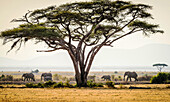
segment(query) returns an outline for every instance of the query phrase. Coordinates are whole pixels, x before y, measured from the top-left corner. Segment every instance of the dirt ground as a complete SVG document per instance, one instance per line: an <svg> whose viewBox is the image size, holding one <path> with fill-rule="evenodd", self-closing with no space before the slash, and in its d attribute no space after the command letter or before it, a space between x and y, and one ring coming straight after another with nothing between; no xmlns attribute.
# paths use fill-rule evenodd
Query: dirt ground
<svg viewBox="0 0 170 102"><path fill-rule="evenodd" d="M92 88L55 88L57 89L49 88L22 88L24 89L18 88L1 88L0 91L0 102L26 102L24 101L31 102L170 102L170 89L165 87L169 86L165 84L161 85L155 85L151 84L153 85L135 85L133 86L140 87L151 87L156 89L122 89L118 88L121 85L116 86L117 88L117 89L99 88L96 89Z"/></svg>

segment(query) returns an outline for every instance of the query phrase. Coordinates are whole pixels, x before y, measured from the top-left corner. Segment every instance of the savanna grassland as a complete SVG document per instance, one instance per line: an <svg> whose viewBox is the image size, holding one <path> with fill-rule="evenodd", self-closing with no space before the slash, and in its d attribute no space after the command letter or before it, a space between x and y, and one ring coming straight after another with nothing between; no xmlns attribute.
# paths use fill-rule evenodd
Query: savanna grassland
<svg viewBox="0 0 170 102"><path fill-rule="evenodd" d="M162 84L164 85L159 84L161 85L152 85L150 86L154 89L127 89L129 88L121 89L119 88L120 86L121 85L117 86L117 89L99 88L96 89L92 88L54 88L56 89L50 88L22 88L24 89L18 88L1 88L0 91L0 101L3 102L18 102L22 101L33 102L170 102L170 89L164 87L168 85ZM137 86L145 86L143 85L134 85ZM147 87L149 86L151 85L147 85ZM124 86L127 87L129 86Z"/></svg>
<svg viewBox="0 0 170 102"><path fill-rule="evenodd" d="M21 84L15 85L17 84L7 84L6 81L1 81L0 96L0 102L170 102L170 84L149 84L149 82L146 84L145 80L143 83L143 81L133 82L129 84L120 84L119 82L123 82L125 81L121 81L117 82L113 80L116 84L115 83L115 88L102 87L102 88L96 87L98 88L27 88L25 87L25 83L30 83L28 82L23 82L22 80L22 85L19 80L18 82ZM103 81L101 78L102 75L114 75L117 79L120 75L122 79L123 77L123 72L117 72L119 73L111 72L104 73L102 72L94 72L90 74L92 75L96 75L96 82L99 82L106 83L106 81ZM21 77L24 72L1 72L0 75L2 74L7 75L11 75L15 78L21 78ZM65 73L63 72L56 72L51 74L53 74L53 75L57 73L57 74L67 78L72 77L74 77L74 73L70 72ZM138 72L139 77L140 76L144 76L145 74L150 75L155 75L156 73L155 72L149 73L151 72L145 73L147 72ZM41 73L34 74L35 76L36 82L34 83L42 82L40 81L41 75ZM129 89L129 87L136 87L151 88L149 89ZM16 81L11 81L12 83ZM60 80L58 81L62 81L64 80ZM74 82L75 84L75 81L71 81Z"/></svg>

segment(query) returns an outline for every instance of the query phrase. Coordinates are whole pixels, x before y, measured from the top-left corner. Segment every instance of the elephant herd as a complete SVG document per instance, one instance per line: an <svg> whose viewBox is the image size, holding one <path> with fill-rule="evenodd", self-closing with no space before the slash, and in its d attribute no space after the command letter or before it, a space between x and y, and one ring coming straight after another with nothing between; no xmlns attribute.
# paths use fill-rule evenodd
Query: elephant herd
<svg viewBox="0 0 170 102"><path fill-rule="evenodd" d="M22 76L23 81L35 81L35 78L33 73L24 73ZM45 82L46 81L52 80L52 74L50 73L42 73L41 78L41 82L43 78Z"/></svg>
<svg viewBox="0 0 170 102"><path fill-rule="evenodd" d="M137 78L138 76L136 72L130 72L128 71L124 73L124 80L123 78L124 82L125 80L126 75L127 77L126 81L129 81L128 80L129 78L131 82L132 81L131 78L134 78L136 82L137 81L139 80ZM105 75L100 78L103 79L107 81L107 80L110 81L111 81L111 76L109 75Z"/></svg>
<svg viewBox="0 0 170 102"><path fill-rule="evenodd" d="M130 80L131 82L131 78L134 78L136 82L137 81L139 80L137 78L138 76L136 72L130 72L128 71L124 73L124 81L126 76L127 76L127 77L126 81L128 81L129 78ZM26 81L24 80L29 81L35 81L35 78L33 73L24 73L22 76L23 81ZM41 82L42 80L47 81L52 80L52 74L50 73L42 73L41 78ZM109 75L104 75L100 78L105 80L108 81L106 80L111 81L111 76Z"/></svg>

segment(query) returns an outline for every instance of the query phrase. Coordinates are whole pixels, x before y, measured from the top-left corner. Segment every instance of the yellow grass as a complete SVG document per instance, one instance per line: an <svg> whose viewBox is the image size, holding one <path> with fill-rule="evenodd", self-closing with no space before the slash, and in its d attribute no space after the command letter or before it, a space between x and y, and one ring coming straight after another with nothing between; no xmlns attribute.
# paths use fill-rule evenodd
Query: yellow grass
<svg viewBox="0 0 170 102"><path fill-rule="evenodd" d="M76 88L70 89L72 88L50 89L46 88L42 89L36 88L37 89L29 88L22 89L16 88L2 88L4 89L0 89L0 102L22 101L33 102L170 102L170 89L98 89L82 88L80 89Z"/></svg>

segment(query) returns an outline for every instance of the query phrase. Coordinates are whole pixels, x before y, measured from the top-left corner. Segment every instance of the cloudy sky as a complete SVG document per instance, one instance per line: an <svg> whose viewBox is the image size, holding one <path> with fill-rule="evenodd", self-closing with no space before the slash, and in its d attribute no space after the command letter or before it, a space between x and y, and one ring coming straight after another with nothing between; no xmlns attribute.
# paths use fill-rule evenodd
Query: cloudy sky
<svg viewBox="0 0 170 102"><path fill-rule="evenodd" d="M153 35L149 37L145 37L141 34L139 33L132 35L129 36L118 41L114 44L114 48L127 49L133 49L149 44L157 43L162 44L170 44L170 28L169 24L170 14L170 0L130 0L137 3L141 3L148 4L152 6L153 6L153 10L150 11L155 19L150 21L151 22L155 24L160 24L160 28L165 31L164 35L160 34ZM76 1L88 1L86 0L0 0L0 31L3 31L15 27L19 24L15 23L10 23L11 20L15 18L19 18L23 16L28 10L33 10L48 7L46 6L65 4L63 3L68 3ZM30 42L21 48L21 50L17 52L14 50L7 54L6 53L10 48L11 44L3 45L2 44L2 40L0 40L0 57L5 57L15 59L24 60L33 58L38 56L51 55L59 52L45 53L37 53L36 50L45 48L46 46L42 44L38 45L35 45Z"/></svg>

